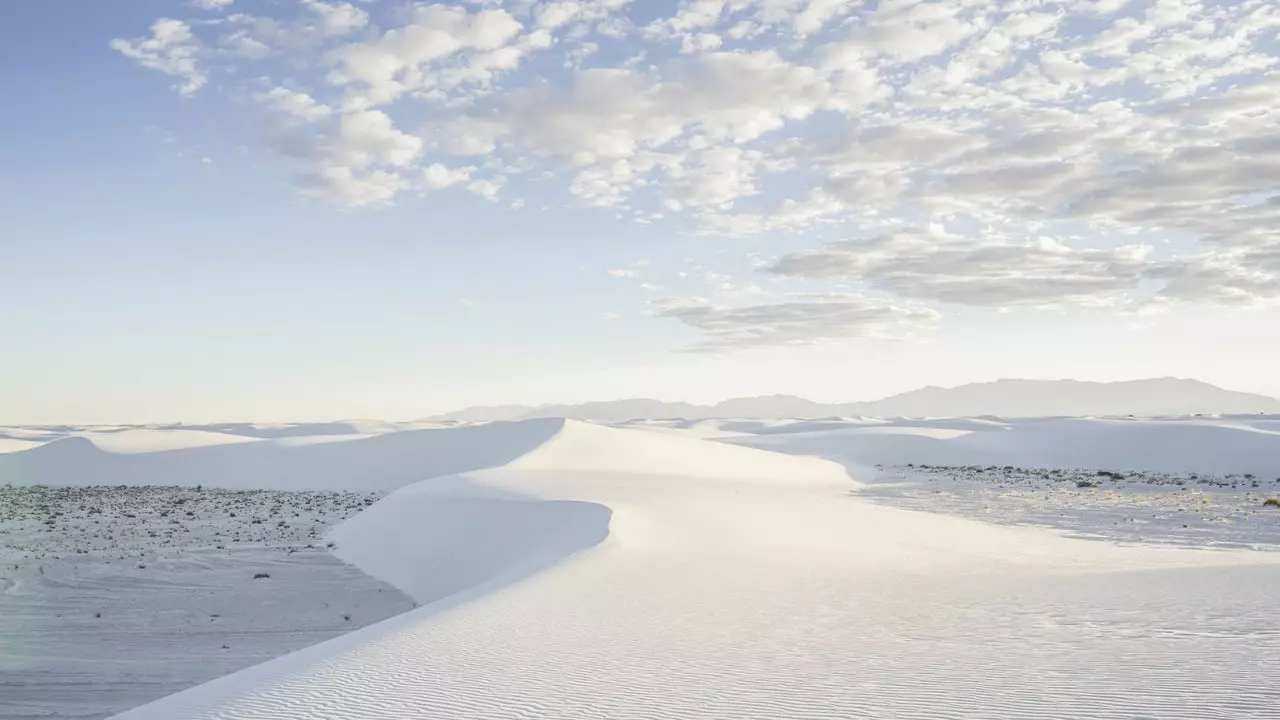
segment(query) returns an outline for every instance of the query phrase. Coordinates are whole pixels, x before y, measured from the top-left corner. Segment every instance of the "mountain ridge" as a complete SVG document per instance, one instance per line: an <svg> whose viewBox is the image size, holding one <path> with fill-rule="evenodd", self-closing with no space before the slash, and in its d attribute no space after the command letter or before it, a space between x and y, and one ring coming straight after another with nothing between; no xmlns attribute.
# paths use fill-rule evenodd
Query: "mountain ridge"
<svg viewBox="0 0 1280 720"><path fill-rule="evenodd" d="M613 422L643 419L812 418L839 416L938 417L990 415L1009 417L1060 416L1171 416L1175 415L1280 413L1280 400L1260 394L1230 391L1199 380L1166 377L1109 382L1054 380L1004 379L945 388L931 385L871 401L844 403L823 403L787 394L732 398L710 405L636 398L568 404L476 406L420 419L432 422L475 422L555 417Z"/></svg>

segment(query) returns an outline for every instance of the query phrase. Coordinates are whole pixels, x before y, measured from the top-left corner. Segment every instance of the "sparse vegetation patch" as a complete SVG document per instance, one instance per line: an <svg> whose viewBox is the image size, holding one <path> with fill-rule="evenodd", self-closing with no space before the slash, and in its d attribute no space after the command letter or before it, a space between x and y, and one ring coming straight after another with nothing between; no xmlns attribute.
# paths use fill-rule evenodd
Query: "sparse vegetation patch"
<svg viewBox="0 0 1280 720"><path fill-rule="evenodd" d="M1280 550L1280 514L1272 510L1280 507L1280 480L1259 479L1255 474L1180 473L1106 469L1030 468L991 465L977 466L910 465L881 467L882 475L859 492L867 497L898 506L977 518L995 523L1042 525L1070 531L1080 536L1130 542L1150 542L1197 546L1243 547Z"/></svg>

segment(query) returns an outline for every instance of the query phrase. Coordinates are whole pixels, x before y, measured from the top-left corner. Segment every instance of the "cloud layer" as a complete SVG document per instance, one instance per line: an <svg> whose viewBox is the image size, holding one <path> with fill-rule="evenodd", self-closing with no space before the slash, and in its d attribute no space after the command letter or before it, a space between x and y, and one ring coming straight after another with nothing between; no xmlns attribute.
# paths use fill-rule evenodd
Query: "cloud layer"
<svg viewBox="0 0 1280 720"><path fill-rule="evenodd" d="M263 114L268 146L298 161L297 187L342 206L376 206L459 189L490 200L522 201L525 182L557 181L570 202L697 235L812 237L811 246L763 263L764 276L785 284L749 305L731 305L729 296L658 311L704 332L707 348L860 336L862 327L916 329L923 318L903 307L1168 309L1182 303L1252 306L1280 299L1280 10L1271 0L879 0L684 0L665 18L626 0L555 0L385 6L318 0L285 2L278 17L238 13L230 1L199 1L190 20L158 19L147 34L110 43L122 55L173 78L179 95L207 92L210 78L239 88ZM854 293L862 300L795 301L793 294Z"/></svg>

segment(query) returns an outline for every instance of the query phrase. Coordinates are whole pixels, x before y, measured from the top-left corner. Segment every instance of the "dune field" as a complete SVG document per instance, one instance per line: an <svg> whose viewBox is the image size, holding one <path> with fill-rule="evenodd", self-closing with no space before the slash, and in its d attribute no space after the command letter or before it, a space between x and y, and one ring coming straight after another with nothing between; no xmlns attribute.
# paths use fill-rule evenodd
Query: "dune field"
<svg viewBox="0 0 1280 720"><path fill-rule="evenodd" d="M272 718L1273 718L1280 701L1272 676L1280 661L1275 592L1280 585L1280 493L1280 421L1270 415L1195 418L692 421L637 421L611 426L553 419L471 425L356 422L303 425L0 428L0 490L10 509L0 517L1 718Z"/></svg>

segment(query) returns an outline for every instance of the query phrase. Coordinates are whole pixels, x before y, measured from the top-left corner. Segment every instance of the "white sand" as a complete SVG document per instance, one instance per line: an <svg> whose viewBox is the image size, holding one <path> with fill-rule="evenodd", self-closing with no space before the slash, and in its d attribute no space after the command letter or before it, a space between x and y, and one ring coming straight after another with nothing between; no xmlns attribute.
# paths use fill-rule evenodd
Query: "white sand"
<svg viewBox="0 0 1280 720"><path fill-rule="evenodd" d="M556 421L534 421L448 430L410 430L364 439L288 448L259 443L123 456L109 462L80 446L58 443L15 455L63 452L77 461L19 458L22 473L48 479L61 466L142 474L188 469L203 481L215 475L196 463L213 458L259 482L400 488L331 532L339 556L428 605L399 616L121 714L128 719L239 718L881 718L1273 718L1280 699L1271 675L1280 662L1280 632L1274 628L1280 553L1122 545L1077 539L1043 528L1004 526L883 506L863 499L841 464L735 446L743 437L714 441ZM965 440L984 432L1028 440L1052 462L1108 460L1164 465L1188 457L1224 471L1280 461L1276 434L1227 420L1207 422L1048 421L1024 424L978 422L914 430L854 434L858 428L785 433L778 423L752 441L791 436L854 467L911 449L1009 456L1018 452L1017 442L988 446ZM1061 447L1044 439L1062 431Z"/></svg>
<svg viewBox="0 0 1280 720"><path fill-rule="evenodd" d="M749 437L725 438L725 441L783 452L824 457L855 466L921 464L944 465L1011 465L1019 467L1122 469L1186 472L1280 474L1280 434L1270 416L1231 416L1222 418L1147 419L1063 418L1007 420L979 419L902 420L869 424L859 422L831 423L816 432L808 422L786 423Z"/></svg>

